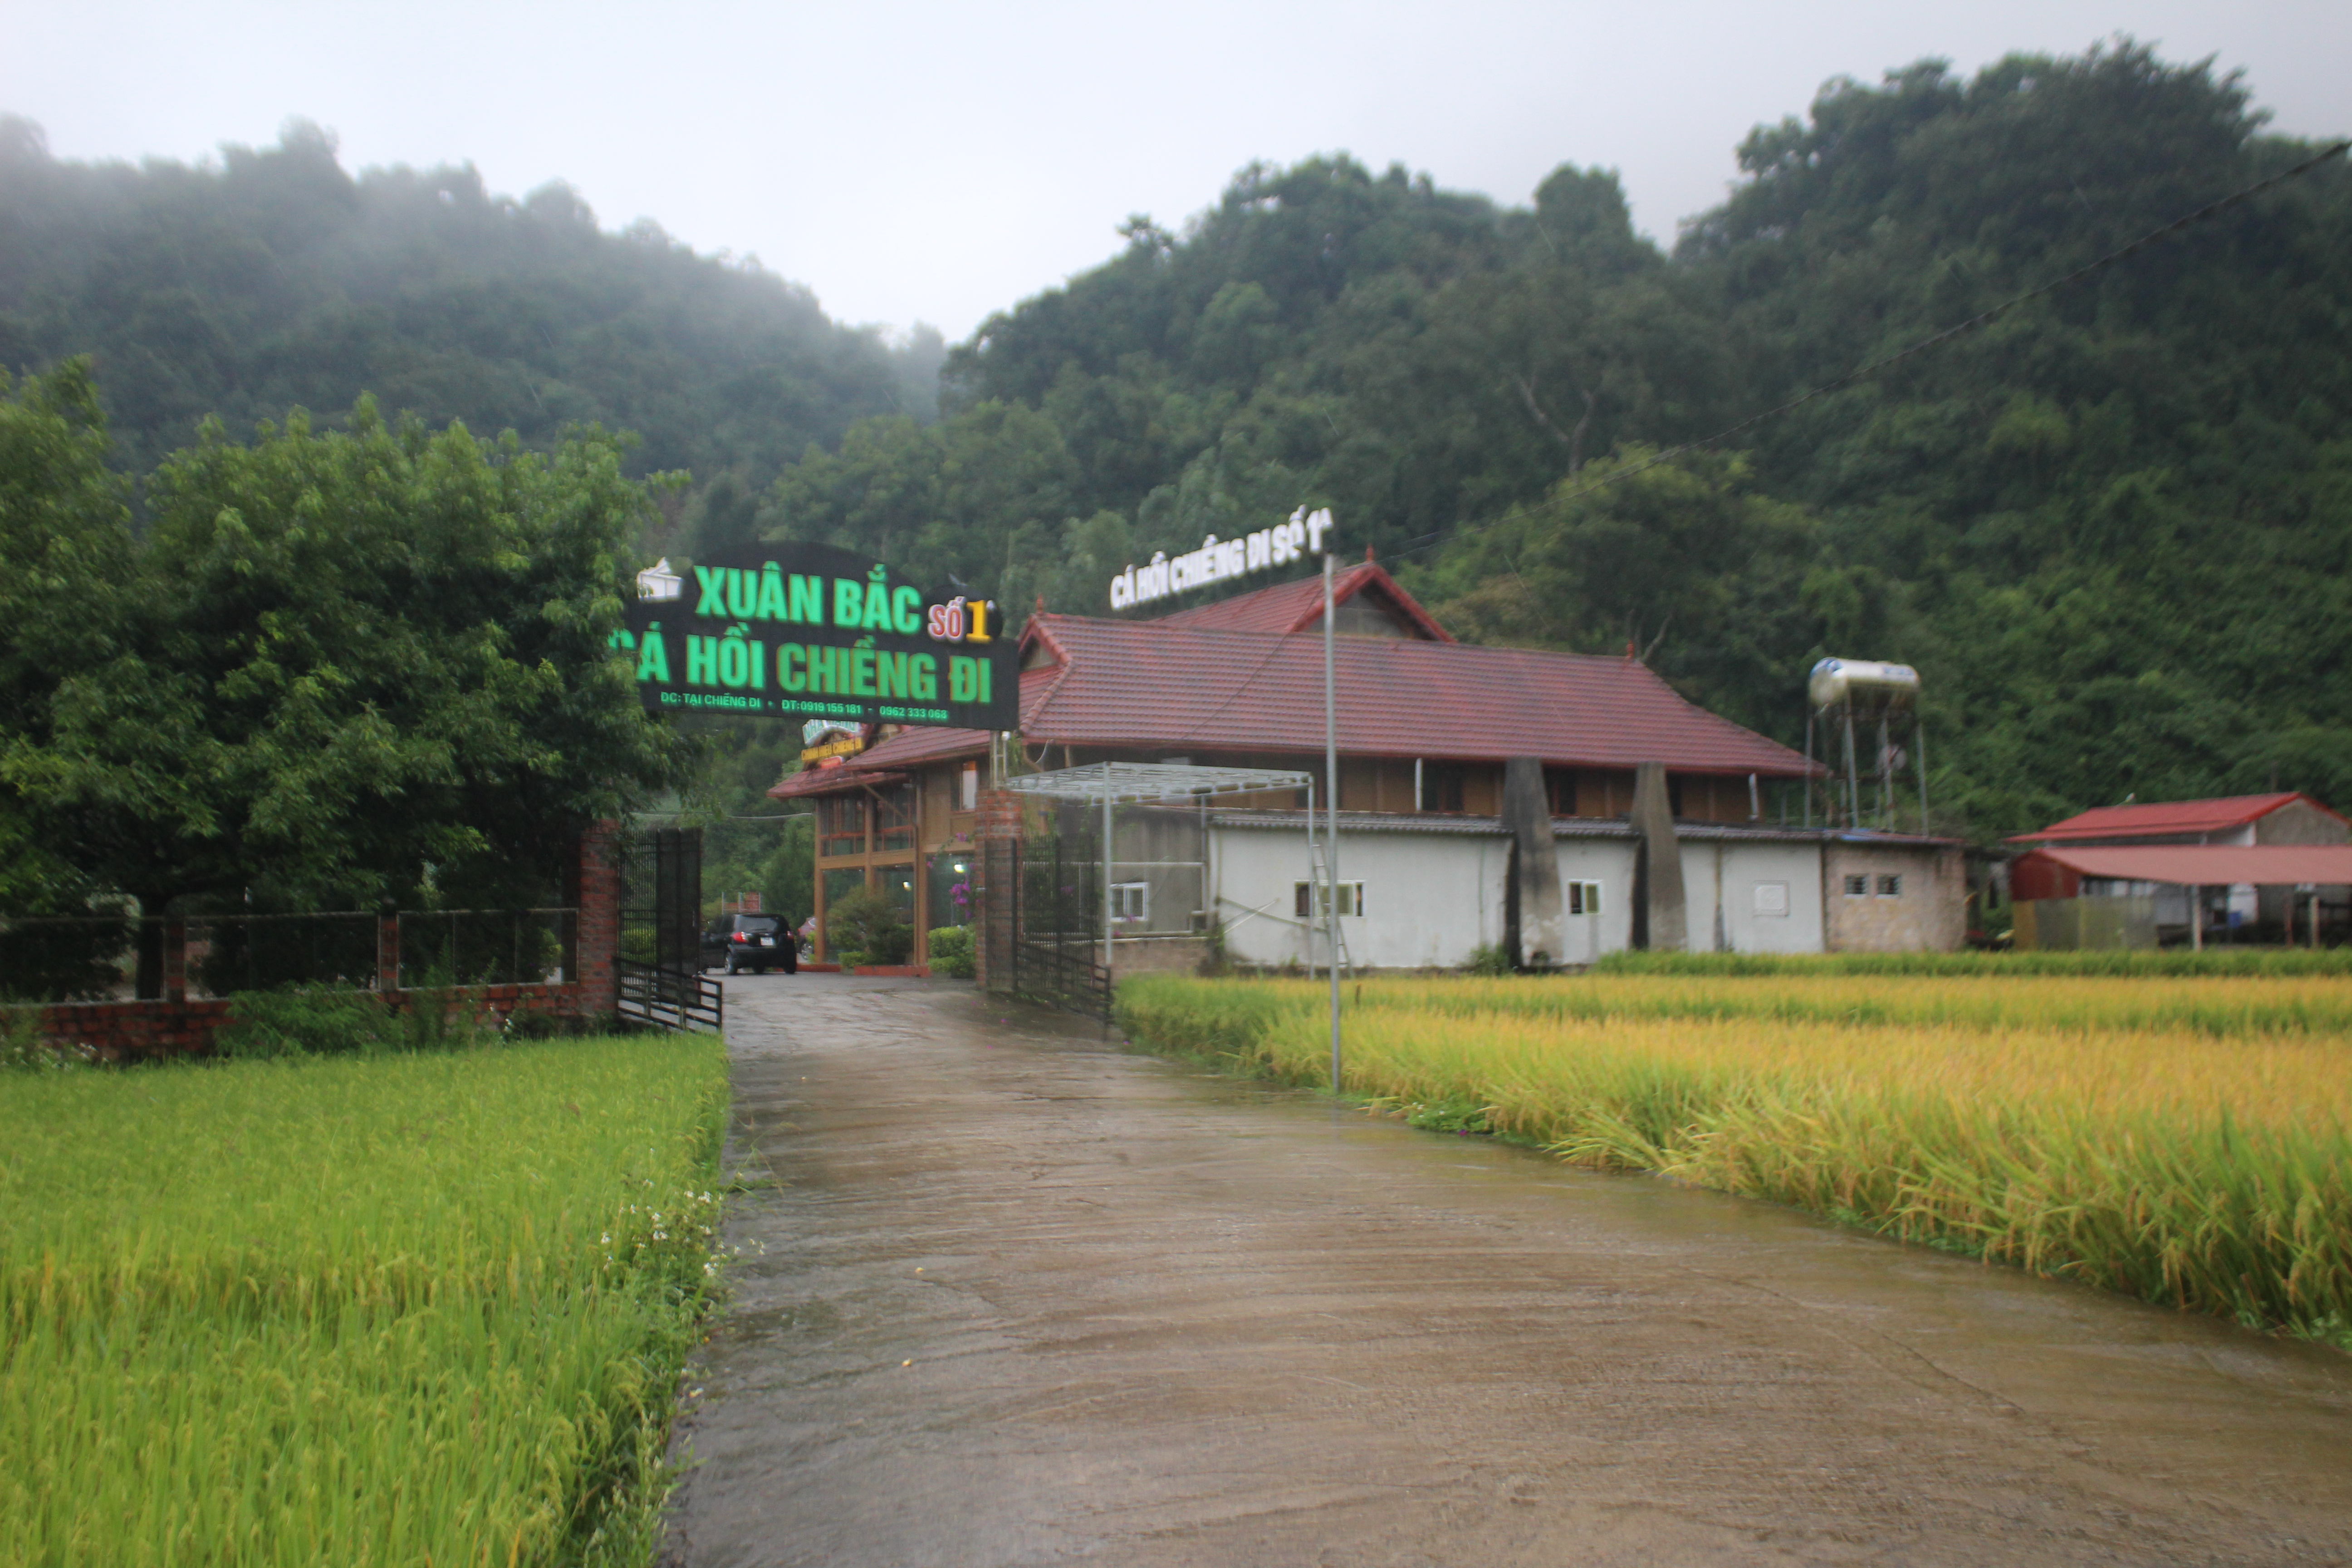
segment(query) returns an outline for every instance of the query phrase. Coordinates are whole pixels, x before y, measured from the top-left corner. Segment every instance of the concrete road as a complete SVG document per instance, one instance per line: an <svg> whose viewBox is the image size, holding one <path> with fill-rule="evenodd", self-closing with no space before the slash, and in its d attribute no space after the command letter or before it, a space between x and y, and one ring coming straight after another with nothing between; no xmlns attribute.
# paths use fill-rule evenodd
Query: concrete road
<svg viewBox="0 0 2352 1568"><path fill-rule="evenodd" d="M684 1564L1166 1564L2352 1563L2352 1357L1870 1238L1776 1208L1640 1178L1578 1173L1528 1152L1433 1134L1118 1052L1086 1024L990 1002L962 984L800 975L729 983L739 1102L731 1157L773 1182L731 1206L730 1237L751 1251L695 1377L680 1442L695 1464L675 1504L668 1560Z"/></svg>

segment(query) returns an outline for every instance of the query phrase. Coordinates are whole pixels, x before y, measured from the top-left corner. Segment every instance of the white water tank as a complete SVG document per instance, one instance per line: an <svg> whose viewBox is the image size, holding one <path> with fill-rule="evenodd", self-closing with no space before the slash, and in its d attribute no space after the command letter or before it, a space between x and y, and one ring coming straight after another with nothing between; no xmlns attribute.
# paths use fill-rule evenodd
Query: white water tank
<svg viewBox="0 0 2352 1568"><path fill-rule="evenodd" d="M1822 658L1811 668L1808 684L1808 697L1814 710L1848 709L1858 714L1907 713L1916 708L1920 683L1916 670L1906 665L1830 657Z"/></svg>

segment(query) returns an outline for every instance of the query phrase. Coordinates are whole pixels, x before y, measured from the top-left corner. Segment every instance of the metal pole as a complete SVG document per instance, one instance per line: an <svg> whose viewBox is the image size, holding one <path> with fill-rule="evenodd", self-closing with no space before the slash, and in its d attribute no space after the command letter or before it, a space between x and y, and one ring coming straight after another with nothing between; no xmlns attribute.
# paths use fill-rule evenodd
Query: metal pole
<svg viewBox="0 0 2352 1568"><path fill-rule="evenodd" d="M1861 826L1858 782L1858 763L1853 739L1852 709L1848 707L1844 713L1844 756L1847 776L1846 825L1850 829Z"/></svg>
<svg viewBox="0 0 2352 1568"><path fill-rule="evenodd" d="M1305 941L1309 977L1313 967L1313 941L1316 914L1316 900L1319 896L1318 878L1318 858L1315 846L1316 829L1316 790L1310 772L1308 777L1306 829L1309 859L1307 886L1309 890L1309 910L1301 926L1306 933Z"/></svg>
<svg viewBox="0 0 2352 1568"><path fill-rule="evenodd" d="M1885 716L1882 713L1878 726L1877 795L1878 814L1887 830L1892 831L1895 826L1893 793L1894 783L1889 726Z"/></svg>
<svg viewBox="0 0 2352 1568"><path fill-rule="evenodd" d="M1814 725L1814 715L1809 708L1806 720L1805 739L1805 759L1807 766L1804 781L1804 804L1803 826L1809 830L1811 826L1813 779L1811 770ZM1783 820L1785 823L1785 793L1782 794Z"/></svg>
<svg viewBox="0 0 2352 1568"><path fill-rule="evenodd" d="M1329 963L1329 1018L1332 1090L1336 1097L1341 1089L1342 1061L1338 928L1337 804L1338 800L1334 604L1334 557L1328 552L1324 558L1323 610L1327 780L1328 785L1327 875L1329 884L1325 917Z"/></svg>
<svg viewBox="0 0 2352 1568"><path fill-rule="evenodd" d="M1915 718L1915 747L1916 761L1921 817L1920 832L1924 837L1931 833L1928 816L1927 763L1925 755L1924 716Z"/></svg>
<svg viewBox="0 0 2352 1568"><path fill-rule="evenodd" d="M1107 760L1103 765L1104 778L1102 868L1102 893L1104 903L1104 968L1107 979L1112 970L1112 950L1114 923L1114 898L1111 880L1112 864L1113 806L1112 763Z"/></svg>

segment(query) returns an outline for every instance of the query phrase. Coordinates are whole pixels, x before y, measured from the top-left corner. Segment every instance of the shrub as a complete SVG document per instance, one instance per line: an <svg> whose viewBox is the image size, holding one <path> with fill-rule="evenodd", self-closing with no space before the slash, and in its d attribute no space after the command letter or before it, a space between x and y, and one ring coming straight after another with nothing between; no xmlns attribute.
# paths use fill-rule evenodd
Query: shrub
<svg viewBox="0 0 2352 1568"><path fill-rule="evenodd" d="M215 1036L215 1048L220 1056L245 1059L307 1055L336 1056L371 1054L393 1049L404 1043L397 1019L372 993L299 987L280 990L239 992L230 997L229 1021Z"/></svg>
<svg viewBox="0 0 2352 1568"><path fill-rule="evenodd" d="M1464 965L1465 972L1475 975L1496 976L1512 974L1516 971L1509 955L1501 946L1494 944L1480 944L1473 949Z"/></svg>
<svg viewBox="0 0 2352 1568"><path fill-rule="evenodd" d="M832 904L828 911L826 926L829 947L841 953L845 965L853 952L868 964L895 964L906 963L912 951L914 930L888 898L873 889L859 889Z"/></svg>
<svg viewBox="0 0 2352 1568"><path fill-rule="evenodd" d="M89 1048L44 1036L41 1031L42 1013L37 1006L0 1010L0 1071L44 1073L90 1065L94 1058Z"/></svg>
<svg viewBox="0 0 2352 1568"><path fill-rule="evenodd" d="M932 930L928 936L928 950L931 965L935 973L960 979L974 978L976 971L973 934L971 927L947 927Z"/></svg>

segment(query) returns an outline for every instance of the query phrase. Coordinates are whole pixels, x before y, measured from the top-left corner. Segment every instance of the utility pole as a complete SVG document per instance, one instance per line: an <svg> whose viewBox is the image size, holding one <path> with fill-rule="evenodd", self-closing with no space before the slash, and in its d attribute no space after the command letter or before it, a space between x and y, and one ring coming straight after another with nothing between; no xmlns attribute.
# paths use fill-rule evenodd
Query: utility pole
<svg viewBox="0 0 2352 1568"><path fill-rule="evenodd" d="M1340 979L1339 969L1337 824L1338 797L1334 604L1334 557L1328 551L1324 554L1323 614L1326 717L1326 752L1328 794L1327 879L1325 917L1329 977L1329 1019L1332 1091L1336 1097L1341 1089L1342 1061L1340 1011Z"/></svg>

